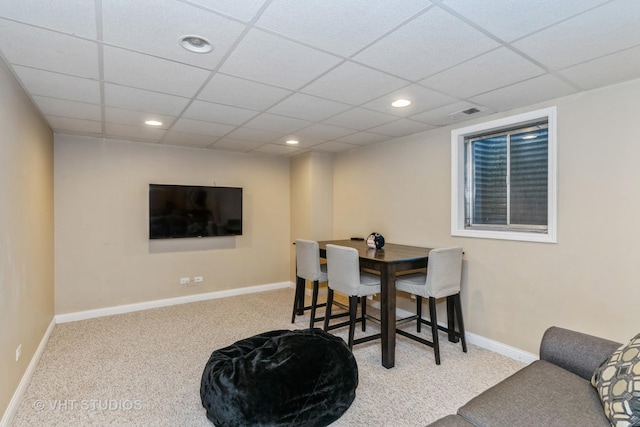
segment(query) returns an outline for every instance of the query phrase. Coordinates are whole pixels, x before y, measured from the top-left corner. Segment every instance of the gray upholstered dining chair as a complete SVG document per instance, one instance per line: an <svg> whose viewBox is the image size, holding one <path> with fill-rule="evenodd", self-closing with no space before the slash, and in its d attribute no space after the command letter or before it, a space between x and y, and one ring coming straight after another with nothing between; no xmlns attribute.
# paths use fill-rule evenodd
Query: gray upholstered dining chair
<svg viewBox="0 0 640 427"><path fill-rule="evenodd" d="M354 341L355 329L355 324L360 321L362 325L362 331L366 331L366 304L367 296L380 293L381 285L380 277L375 275L360 271L358 250L352 248L338 245L326 244L328 276L328 293L324 324L324 330L327 331L349 325L348 345L350 349L356 344L380 338L381 334L374 334ZM349 297L349 320L329 326L330 321L333 317L331 314L335 290ZM361 317L357 319L357 309L359 299L361 303Z"/></svg>
<svg viewBox="0 0 640 427"><path fill-rule="evenodd" d="M408 318L399 320L399 323L416 318L417 322L416 332L420 332L422 323L431 326L432 342L397 328L396 333L432 347L434 351L436 364L440 364L440 356L438 334L438 330L443 330L460 339L463 351L467 351L460 297L463 249L459 247L432 249L429 253L427 273L416 273L396 278L396 289L416 295L416 315ZM449 325L449 327L439 326L437 322L436 307L436 299L445 297L452 298L459 330L455 332L455 325ZM422 319L422 297L428 298L429 304L430 320Z"/></svg>
<svg viewBox="0 0 640 427"><path fill-rule="evenodd" d="M325 320L321 318L316 319L316 311L317 307L324 307L326 303L318 304L319 283L323 282L327 282L328 278L326 270L326 264L320 264L319 246L316 241L301 239L296 239L296 277L302 279L307 280L313 283L311 304L308 306L304 306L304 288L300 290L296 283L296 291L294 299L294 303L292 319L292 323L295 323L296 312L301 309L303 311L311 309L310 324L310 328L313 328L316 320ZM302 307L297 307L298 301L302 301Z"/></svg>

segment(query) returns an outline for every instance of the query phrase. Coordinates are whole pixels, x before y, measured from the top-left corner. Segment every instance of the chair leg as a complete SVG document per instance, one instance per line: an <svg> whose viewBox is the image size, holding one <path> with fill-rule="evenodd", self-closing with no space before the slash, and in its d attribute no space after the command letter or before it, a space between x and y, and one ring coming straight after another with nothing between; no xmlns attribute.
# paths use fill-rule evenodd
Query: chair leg
<svg viewBox="0 0 640 427"><path fill-rule="evenodd" d="M361 297L360 296L361 302L361 306L362 306L361 310L362 316L362 331L366 333L366 309L367 303L366 305L367 297L365 296Z"/></svg>
<svg viewBox="0 0 640 427"><path fill-rule="evenodd" d="M352 350L353 346L355 328L355 324L357 319L357 315L358 297L356 296L349 296L349 313L350 317L349 326L349 330L348 345L350 350Z"/></svg>
<svg viewBox="0 0 640 427"><path fill-rule="evenodd" d="M416 295L416 307L417 321L416 330L419 334L421 332L422 314L422 302L423 304L422 296Z"/></svg>
<svg viewBox="0 0 640 427"><path fill-rule="evenodd" d="M316 315L316 310L318 297L319 287L319 281L314 281L313 284L313 290L311 306L310 326L310 328L314 328L315 319Z"/></svg>
<svg viewBox="0 0 640 427"><path fill-rule="evenodd" d="M293 310L291 323L295 323L296 314L303 314L304 310L304 302L300 303L301 295L303 302L304 294L304 281L300 277L296 277L295 295L294 298ZM302 313L299 311L302 307Z"/></svg>
<svg viewBox="0 0 640 427"><path fill-rule="evenodd" d="M430 316L432 335L432 339L436 364L440 366L440 353L439 348L438 329L436 309L436 299L432 297L429 297L429 306Z"/></svg>
<svg viewBox="0 0 640 427"><path fill-rule="evenodd" d="M331 317L331 311L333 303L334 292L330 287L328 290L326 307L324 325L324 331L327 332L328 330L329 325L329 321Z"/></svg>
<svg viewBox="0 0 640 427"><path fill-rule="evenodd" d="M467 348L465 335L465 331L464 327L462 310L461 305L461 299L459 293L454 296L454 303L457 319L460 337L462 344L463 352L467 353Z"/></svg>

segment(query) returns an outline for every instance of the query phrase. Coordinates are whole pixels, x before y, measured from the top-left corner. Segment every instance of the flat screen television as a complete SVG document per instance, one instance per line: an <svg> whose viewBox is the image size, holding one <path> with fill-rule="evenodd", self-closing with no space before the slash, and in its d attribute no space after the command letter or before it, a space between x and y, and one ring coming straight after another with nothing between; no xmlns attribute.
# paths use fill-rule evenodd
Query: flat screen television
<svg viewBox="0 0 640 427"><path fill-rule="evenodd" d="M242 235L243 230L242 209L242 188L232 187L219 187L149 184L149 239L189 238Z"/></svg>

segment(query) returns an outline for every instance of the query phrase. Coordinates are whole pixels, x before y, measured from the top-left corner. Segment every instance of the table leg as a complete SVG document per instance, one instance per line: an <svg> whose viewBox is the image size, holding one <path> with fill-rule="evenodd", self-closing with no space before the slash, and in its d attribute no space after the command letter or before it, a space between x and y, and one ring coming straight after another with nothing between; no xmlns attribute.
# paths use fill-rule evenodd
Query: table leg
<svg viewBox="0 0 640 427"><path fill-rule="evenodd" d="M395 364L395 339L396 331L395 327L396 313L395 271L395 265L391 264L382 264L381 272L381 336L382 358L382 365L386 368L392 368Z"/></svg>
<svg viewBox="0 0 640 427"><path fill-rule="evenodd" d="M455 310L454 301L452 296L448 296L446 300L447 306L447 326L449 330L448 336L448 340L451 342L457 343L459 340L453 331L455 331Z"/></svg>

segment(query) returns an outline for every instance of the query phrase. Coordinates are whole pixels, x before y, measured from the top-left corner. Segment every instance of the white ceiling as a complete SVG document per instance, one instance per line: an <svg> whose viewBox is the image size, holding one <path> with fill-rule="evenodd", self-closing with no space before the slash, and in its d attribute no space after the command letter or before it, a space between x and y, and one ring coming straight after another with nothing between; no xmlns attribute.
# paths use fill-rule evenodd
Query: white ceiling
<svg viewBox="0 0 640 427"><path fill-rule="evenodd" d="M0 54L56 132L166 144L286 156L310 150L337 152L563 96L640 77L640 1L636 0L137 0L0 0ZM206 55L188 52L177 43L182 35L198 35L210 40L215 49ZM389 103L400 96L412 100L411 106L395 110ZM154 118L164 123L157 129L142 122ZM301 142L295 148L284 143L293 135ZM460 113L473 106L481 111L471 116Z"/></svg>

